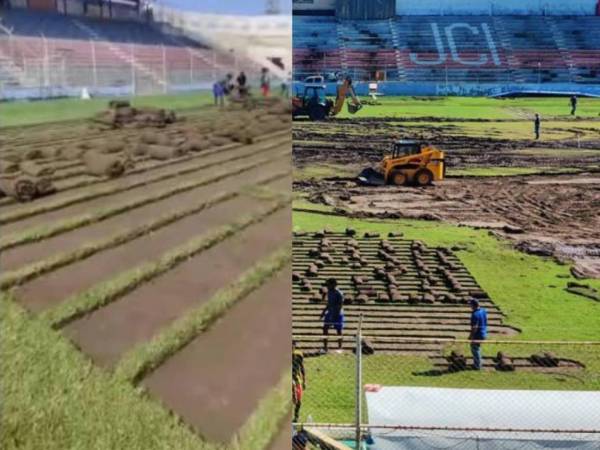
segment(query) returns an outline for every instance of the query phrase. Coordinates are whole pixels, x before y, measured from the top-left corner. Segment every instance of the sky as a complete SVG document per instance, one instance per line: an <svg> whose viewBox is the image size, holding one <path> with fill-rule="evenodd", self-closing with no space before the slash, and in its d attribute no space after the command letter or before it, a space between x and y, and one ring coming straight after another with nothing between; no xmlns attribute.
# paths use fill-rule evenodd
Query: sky
<svg viewBox="0 0 600 450"><path fill-rule="evenodd" d="M254 15L264 13L266 0L156 0L157 3L182 9L192 10L201 12L212 13L233 14ZM279 0L283 13L291 13L292 7L292 0Z"/></svg>

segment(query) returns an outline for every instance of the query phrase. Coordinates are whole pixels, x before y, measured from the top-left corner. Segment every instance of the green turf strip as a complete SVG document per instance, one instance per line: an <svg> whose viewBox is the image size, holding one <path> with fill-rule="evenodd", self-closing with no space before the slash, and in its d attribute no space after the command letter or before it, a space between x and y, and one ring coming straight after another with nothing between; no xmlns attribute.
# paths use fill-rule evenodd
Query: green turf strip
<svg viewBox="0 0 600 450"><path fill-rule="evenodd" d="M1 106L3 119L0 123L0 127L9 127L85 119L90 118L108 107L109 98L95 98L88 100L74 98L50 100L5 102ZM132 99L132 107L152 107L170 109L181 111L201 107L209 108L213 101L211 93L206 92L191 94L139 96Z"/></svg>
<svg viewBox="0 0 600 450"><path fill-rule="evenodd" d="M166 359L200 334L238 302L260 287L278 272L291 262L290 246L286 245L245 272L233 283L219 290L204 304L174 322L149 341L139 345L126 354L118 364L115 372L118 377L127 379L136 382L147 373L157 367Z"/></svg>
<svg viewBox="0 0 600 450"><path fill-rule="evenodd" d="M497 99L481 97L407 97L391 96L379 98L379 105L366 105L357 113L353 115L349 114L344 108L338 117L347 118L380 117L431 117L447 119L530 119L536 111L544 118L551 117L570 119L570 107L568 98L531 98ZM598 118L600 111L600 99L592 98L580 98L577 113L578 117Z"/></svg>
<svg viewBox="0 0 600 450"><path fill-rule="evenodd" d="M53 326L60 326L81 316L112 302L134 289L142 283L146 282L164 273L193 256L213 246L227 238L252 225L261 221L268 216L288 205L289 201L281 201L274 204L264 212L246 216L230 224L219 227L192 239L186 243L169 251L157 260L146 263L122 273L111 279L100 283L86 291L73 295L54 308L43 313L42 317Z"/></svg>
<svg viewBox="0 0 600 450"><path fill-rule="evenodd" d="M232 199L244 193L244 188L237 191L219 193L208 200L199 202L190 206L172 211L152 221L116 234L95 242L86 243L75 250L51 256L43 260L37 261L10 272L6 272L0 276L0 289L4 289L30 281L42 275L87 258L101 251L113 248L158 230L191 215L195 214L221 203ZM286 175L288 172L281 172L261 182L265 183Z"/></svg>
<svg viewBox="0 0 600 450"><path fill-rule="evenodd" d="M44 322L32 317L4 293L0 297L2 344L0 348L1 374L0 393L2 400L2 413L0 417L0 447L4 450L112 450L117 449L140 450L206 450L214 448L205 444L178 419L129 384L96 367L59 333L50 329Z"/></svg>
<svg viewBox="0 0 600 450"><path fill-rule="evenodd" d="M257 408L238 433L229 448L233 450L254 450L267 448L268 444L276 437L282 426L290 426L290 424L282 422L287 418L291 408L290 390L291 370L288 370L284 375L279 382L259 404Z"/></svg>
<svg viewBox="0 0 600 450"><path fill-rule="evenodd" d="M73 217L62 221L55 222L51 225L44 225L27 229L22 232L8 235L0 239L0 251L5 250L21 245L39 241L91 224L102 221L136 208L165 199L171 196L185 192L210 183L219 181L231 176L235 176L264 164L267 160L262 160L254 164L245 166L237 171L230 171L220 174L215 177L209 177L181 184L151 196L144 196L136 198L129 202L95 212ZM274 161L271 157L268 161ZM271 181L271 177L265 183Z"/></svg>

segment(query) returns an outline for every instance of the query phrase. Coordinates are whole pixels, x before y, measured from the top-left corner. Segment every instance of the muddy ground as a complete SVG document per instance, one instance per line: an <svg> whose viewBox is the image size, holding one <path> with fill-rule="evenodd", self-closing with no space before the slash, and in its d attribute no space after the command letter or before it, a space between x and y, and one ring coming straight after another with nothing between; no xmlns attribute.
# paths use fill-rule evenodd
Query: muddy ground
<svg viewBox="0 0 600 450"><path fill-rule="evenodd" d="M346 175L323 178L295 178L294 191L304 193L311 201L334 206L336 213L357 217L412 218L446 221L451 223L489 229L514 241L517 248L533 253L575 261L575 273L581 276L600 277L600 172L600 126L578 128L577 121L570 122L567 128L573 131L559 138L537 142L527 139L511 139L486 135L486 127L492 127L484 121L477 121L482 127L480 135L462 134L455 119L452 124L411 119L409 126L396 119L392 122L373 119L354 119L350 120L334 120L323 123L296 122L294 126L294 145L293 156L295 169L305 169L315 165L338 165L345 171L359 171L362 167L373 166L396 139L415 138L432 143L447 152L447 163L451 169L493 168L510 167L541 169L537 175L501 177L454 177L426 188L396 187L365 187L357 185L354 178ZM555 173L566 168L575 172L567 174ZM521 129L522 123L515 121L515 127Z"/></svg>

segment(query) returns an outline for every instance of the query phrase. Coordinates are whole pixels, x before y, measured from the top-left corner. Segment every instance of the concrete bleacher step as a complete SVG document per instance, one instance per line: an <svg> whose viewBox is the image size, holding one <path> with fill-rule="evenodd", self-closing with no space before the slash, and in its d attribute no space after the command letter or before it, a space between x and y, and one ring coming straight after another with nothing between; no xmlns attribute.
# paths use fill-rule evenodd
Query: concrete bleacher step
<svg viewBox="0 0 600 450"><path fill-rule="evenodd" d="M597 66L600 62L600 17L563 17L559 19L537 16L402 16L387 20L369 21L358 24L352 21L338 21L334 18L329 18L329 24L335 24L341 56L339 64L328 64L329 71L348 70L370 75L379 70L388 69L388 80L415 82L460 83L464 82L481 83L542 83L555 82L600 83L600 73ZM422 55L425 61L438 55L430 23L437 23L447 52L444 28L456 23L466 23L480 30L480 34L462 33L457 44L460 52L472 52L485 55L489 50L482 37L481 29L486 26L498 51L501 64L496 67L461 65L448 59L445 64L416 67L414 63L408 60L411 53ZM304 47L303 38L297 39L295 32L294 46L296 50ZM301 30L310 28L313 19L304 18ZM391 64L384 53L377 49L388 49L393 52ZM318 52L321 46L313 39L314 50ZM306 60L296 66L300 72ZM373 41L374 36L382 41ZM313 21L318 24L321 17ZM577 53L579 49L588 53Z"/></svg>

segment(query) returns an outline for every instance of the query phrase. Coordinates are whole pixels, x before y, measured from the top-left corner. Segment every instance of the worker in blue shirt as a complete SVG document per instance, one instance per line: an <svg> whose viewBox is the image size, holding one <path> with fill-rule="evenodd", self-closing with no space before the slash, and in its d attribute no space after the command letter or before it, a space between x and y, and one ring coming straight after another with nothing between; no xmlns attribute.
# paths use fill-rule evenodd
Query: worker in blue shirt
<svg viewBox="0 0 600 450"><path fill-rule="evenodd" d="M478 300L472 299L470 302L472 312L471 317L471 329L469 339L472 341L482 341L486 339L487 335L487 311L483 308L480 307ZM479 342L471 342L471 351L473 358L473 368L476 370L481 370L482 366L481 343Z"/></svg>

